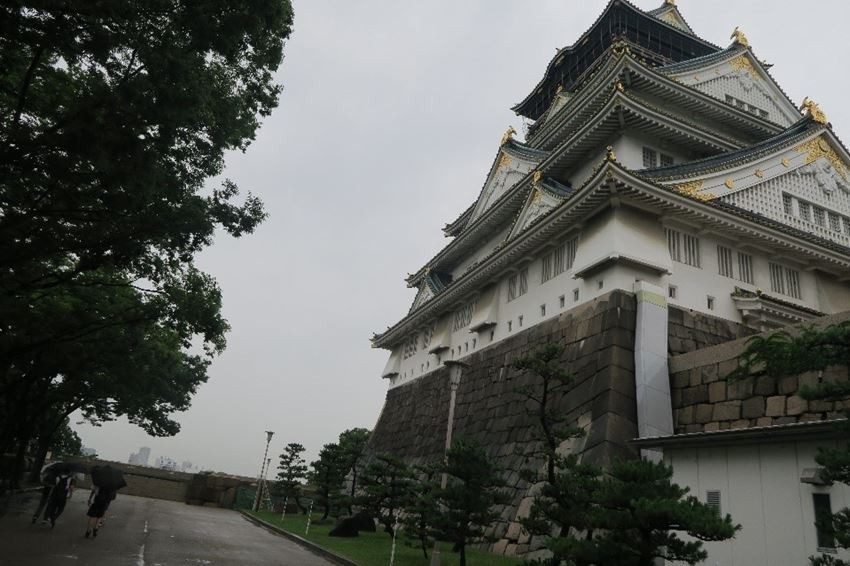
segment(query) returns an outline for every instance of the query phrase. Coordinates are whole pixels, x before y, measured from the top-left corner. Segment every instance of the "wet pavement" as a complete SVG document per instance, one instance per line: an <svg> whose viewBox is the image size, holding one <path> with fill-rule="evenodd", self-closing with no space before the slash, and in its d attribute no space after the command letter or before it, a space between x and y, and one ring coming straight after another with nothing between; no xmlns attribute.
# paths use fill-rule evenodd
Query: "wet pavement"
<svg viewBox="0 0 850 566"><path fill-rule="evenodd" d="M105 524L95 539L84 539L88 491L77 490L52 530L49 525L31 524L30 520L37 501L37 493L19 496L0 512L0 566L62 566L66 565L131 566L226 565L327 566L331 563L288 540L251 523L235 511L129 496L118 495L108 511Z"/></svg>

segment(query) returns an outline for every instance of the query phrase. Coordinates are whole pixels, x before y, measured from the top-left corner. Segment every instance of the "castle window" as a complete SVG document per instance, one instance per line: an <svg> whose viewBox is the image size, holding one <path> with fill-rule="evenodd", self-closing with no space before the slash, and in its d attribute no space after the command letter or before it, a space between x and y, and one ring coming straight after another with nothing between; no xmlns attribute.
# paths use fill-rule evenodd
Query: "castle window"
<svg viewBox="0 0 850 566"><path fill-rule="evenodd" d="M552 272L553 254L549 253L544 256L541 261L541 284L546 282L552 278Z"/></svg>
<svg viewBox="0 0 850 566"><path fill-rule="evenodd" d="M722 276L732 278L734 277L733 268L732 249L719 245L717 247L718 269L718 273Z"/></svg>
<svg viewBox="0 0 850 566"><path fill-rule="evenodd" d="M793 215L793 201L792 196L786 193L783 193L782 196L784 212L789 215Z"/></svg>
<svg viewBox="0 0 850 566"><path fill-rule="evenodd" d="M709 296L707 296L707 306L708 310L714 310L715 306L715 297Z"/></svg>
<svg viewBox="0 0 850 566"><path fill-rule="evenodd" d="M753 284L752 256L744 253L738 252L738 279L743 282Z"/></svg>
<svg viewBox="0 0 850 566"><path fill-rule="evenodd" d="M508 321L508 331L511 332L512 330L512 321Z"/></svg>
<svg viewBox="0 0 850 566"><path fill-rule="evenodd" d="M523 315L519 315L518 318L518 326L521 327L523 326Z"/></svg>
<svg viewBox="0 0 850 566"><path fill-rule="evenodd" d="M546 315L546 305L544 304L542 305L540 305L540 311L541 317L545 317Z"/></svg>
<svg viewBox="0 0 850 566"><path fill-rule="evenodd" d="M674 159L672 156L664 154L660 154L660 164L662 167L675 165L674 164Z"/></svg>
<svg viewBox="0 0 850 566"><path fill-rule="evenodd" d="M414 335L405 342L403 348L403 358L407 359L415 355L418 349L418 335Z"/></svg>
<svg viewBox="0 0 850 566"><path fill-rule="evenodd" d="M667 240L669 252L672 260L675 261L680 262L682 257L681 250L681 234L677 231L671 229L665 228L665 233Z"/></svg>
<svg viewBox="0 0 850 566"><path fill-rule="evenodd" d="M820 226L825 226L826 222L825 221L825 211L823 208L813 205L812 204L814 223Z"/></svg>
<svg viewBox="0 0 850 566"><path fill-rule="evenodd" d="M577 287L573 292L573 298L574 302L577 302L579 299L579 290Z"/></svg>
<svg viewBox="0 0 850 566"><path fill-rule="evenodd" d="M846 235L850 236L850 218L844 217L842 217L844 227L844 231Z"/></svg>
<svg viewBox="0 0 850 566"><path fill-rule="evenodd" d="M683 234L683 263L696 267L700 267L700 259L699 240L697 237L687 234Z"/></svg>
<svg viewBox="0 0 850 566"><path fill-rule="evenodd" d="M510 301L514 300L517 296L517 280L518 278L517 274L512 274L508 279L508 296L507 300Z"/></svg>
<svg viewBox="0 0 850 566"><path fill-rule="evenodd" d="M527 293L528 289L528 280L527 282L528 274L528 268L523 268L519 273L519 283L518 296L521 296Z"/></svg>
<svg viewBox="0 0 850 566"><path fill-rule="evenodd" d="M644 168L655 168L658 164L657 159L657 155L656 151L648 147L643 147L643 164Z"/></svg>
<svg viewBox="0 0 850 566"><path fill-rule="evenodd" d="M434 326L431 326L424 331L422 335L422 347L427 349L430 345L431 341L434 330Z"/></svg>
<svg viewBox="0 0 850 566"><path fill-rule="evenodd" d="M796 298L801 300L801 294L799 278L799 272L784 266L770 262L769 267L770 271L771 289L774 292Z"/></svg>
<svg viewBox="0 0 850 566"><path fill-rule="evenodd" d="M473 311L475 307L475 302L472 302L465 305L454 313L453 326L453 332L466 327L470 324Z"/></svg>
<svg viewBox="0 0 850 566"><path fill-rule="evenodd" d="M559 298L559 304L560 308L564 308L565 306L565 296L563 295L562 294Z"/></svg>
<svg viewBox="0 0 850 566"><path fill-rule="evenodd" d="M803 201L799 201L798 204L800 215L801 218L808 221L811 221L811 205L808 203Z"/></svg>
<svg viewBox="0 0 850 566"><path fill-rule="evenodd" d="M826 527L830 524L832 513L830 495L827 493L812 493L814 510L816 534L818 550L825 549L831 550L835 548L835 543L834 536L831 530Z"/></svg>
<svg viewBox="0 0 850 566"><path fill-rule="evenodd" d="M833 212L829 212L828 215L830 227L833 230L837 232L841 232L841 217L837 214Z"/></svg>
<svg viewBox="0 0 850 566"><path fill-rule="evenodd" d="M677 292L678 290L676 286L672 285L671 284L668 288L668 297L671 299L676 299L677 297Z"/></svg>

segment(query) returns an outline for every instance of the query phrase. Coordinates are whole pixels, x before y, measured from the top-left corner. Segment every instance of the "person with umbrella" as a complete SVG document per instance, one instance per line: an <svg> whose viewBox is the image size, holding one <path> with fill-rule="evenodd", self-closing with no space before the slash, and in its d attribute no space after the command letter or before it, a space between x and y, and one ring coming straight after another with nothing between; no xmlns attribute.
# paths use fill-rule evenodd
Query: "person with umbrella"
<svg viewBox="0 0 850 566"><path fill-rule="evenodd" d="M90 499L91 503L87 512L87 527L84 538L97 537L99 525L112 501L117 496L117 491L127 485L121 471L107 465L93 467L91 473L93 488L93 495Z"/></svg>
<svg viewBox="0 0 850 566"><path fill-rule="evenodd" d="M42 522L50 521L51 527L55 526L55 521L63 511L67 500L73 492L74 480L74 475L85 473L86 469L82 464L77 463L55 462L44 467L41 472L41 478L43 485L40 500L32 520L34 524L43 508L44 510Z"/></svg>

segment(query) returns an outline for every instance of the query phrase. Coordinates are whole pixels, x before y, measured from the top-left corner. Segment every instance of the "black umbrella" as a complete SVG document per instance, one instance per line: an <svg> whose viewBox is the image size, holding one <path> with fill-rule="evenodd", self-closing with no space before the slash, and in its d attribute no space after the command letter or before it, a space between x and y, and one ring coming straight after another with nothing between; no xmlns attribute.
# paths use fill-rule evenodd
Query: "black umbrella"
<svg viewBox="0 0 850 566"><path fill-rule="evenodd" d="M53 485L58 477L62 475L70 475L78 473L86 473L87 469L84 465L76 462L66 462L56 461L42 468L40 476L43 483L47 485Z"/></svg>
<svg viewBox="0 0 850 566"><path fill-rule="evenodd" d="M127 485L121 470L107 466L96 466L92 468L90 472L93 484L101 489L109 491L116 491Z"/></svg>

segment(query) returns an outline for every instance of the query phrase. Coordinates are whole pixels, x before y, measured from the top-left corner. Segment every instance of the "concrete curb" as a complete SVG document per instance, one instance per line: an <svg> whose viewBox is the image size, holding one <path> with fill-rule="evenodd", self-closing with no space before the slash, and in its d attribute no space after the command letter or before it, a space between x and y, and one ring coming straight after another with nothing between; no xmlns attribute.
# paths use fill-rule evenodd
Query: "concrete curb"
<svg viewBox="0 0 850 566"><path fill-rule="evenodd" d="M310 541L256 517L241 509L240 512L244 518L251 522L286 538L329 560L334 563L344 566L359 566L356 562L335 553Z"/></svg>

